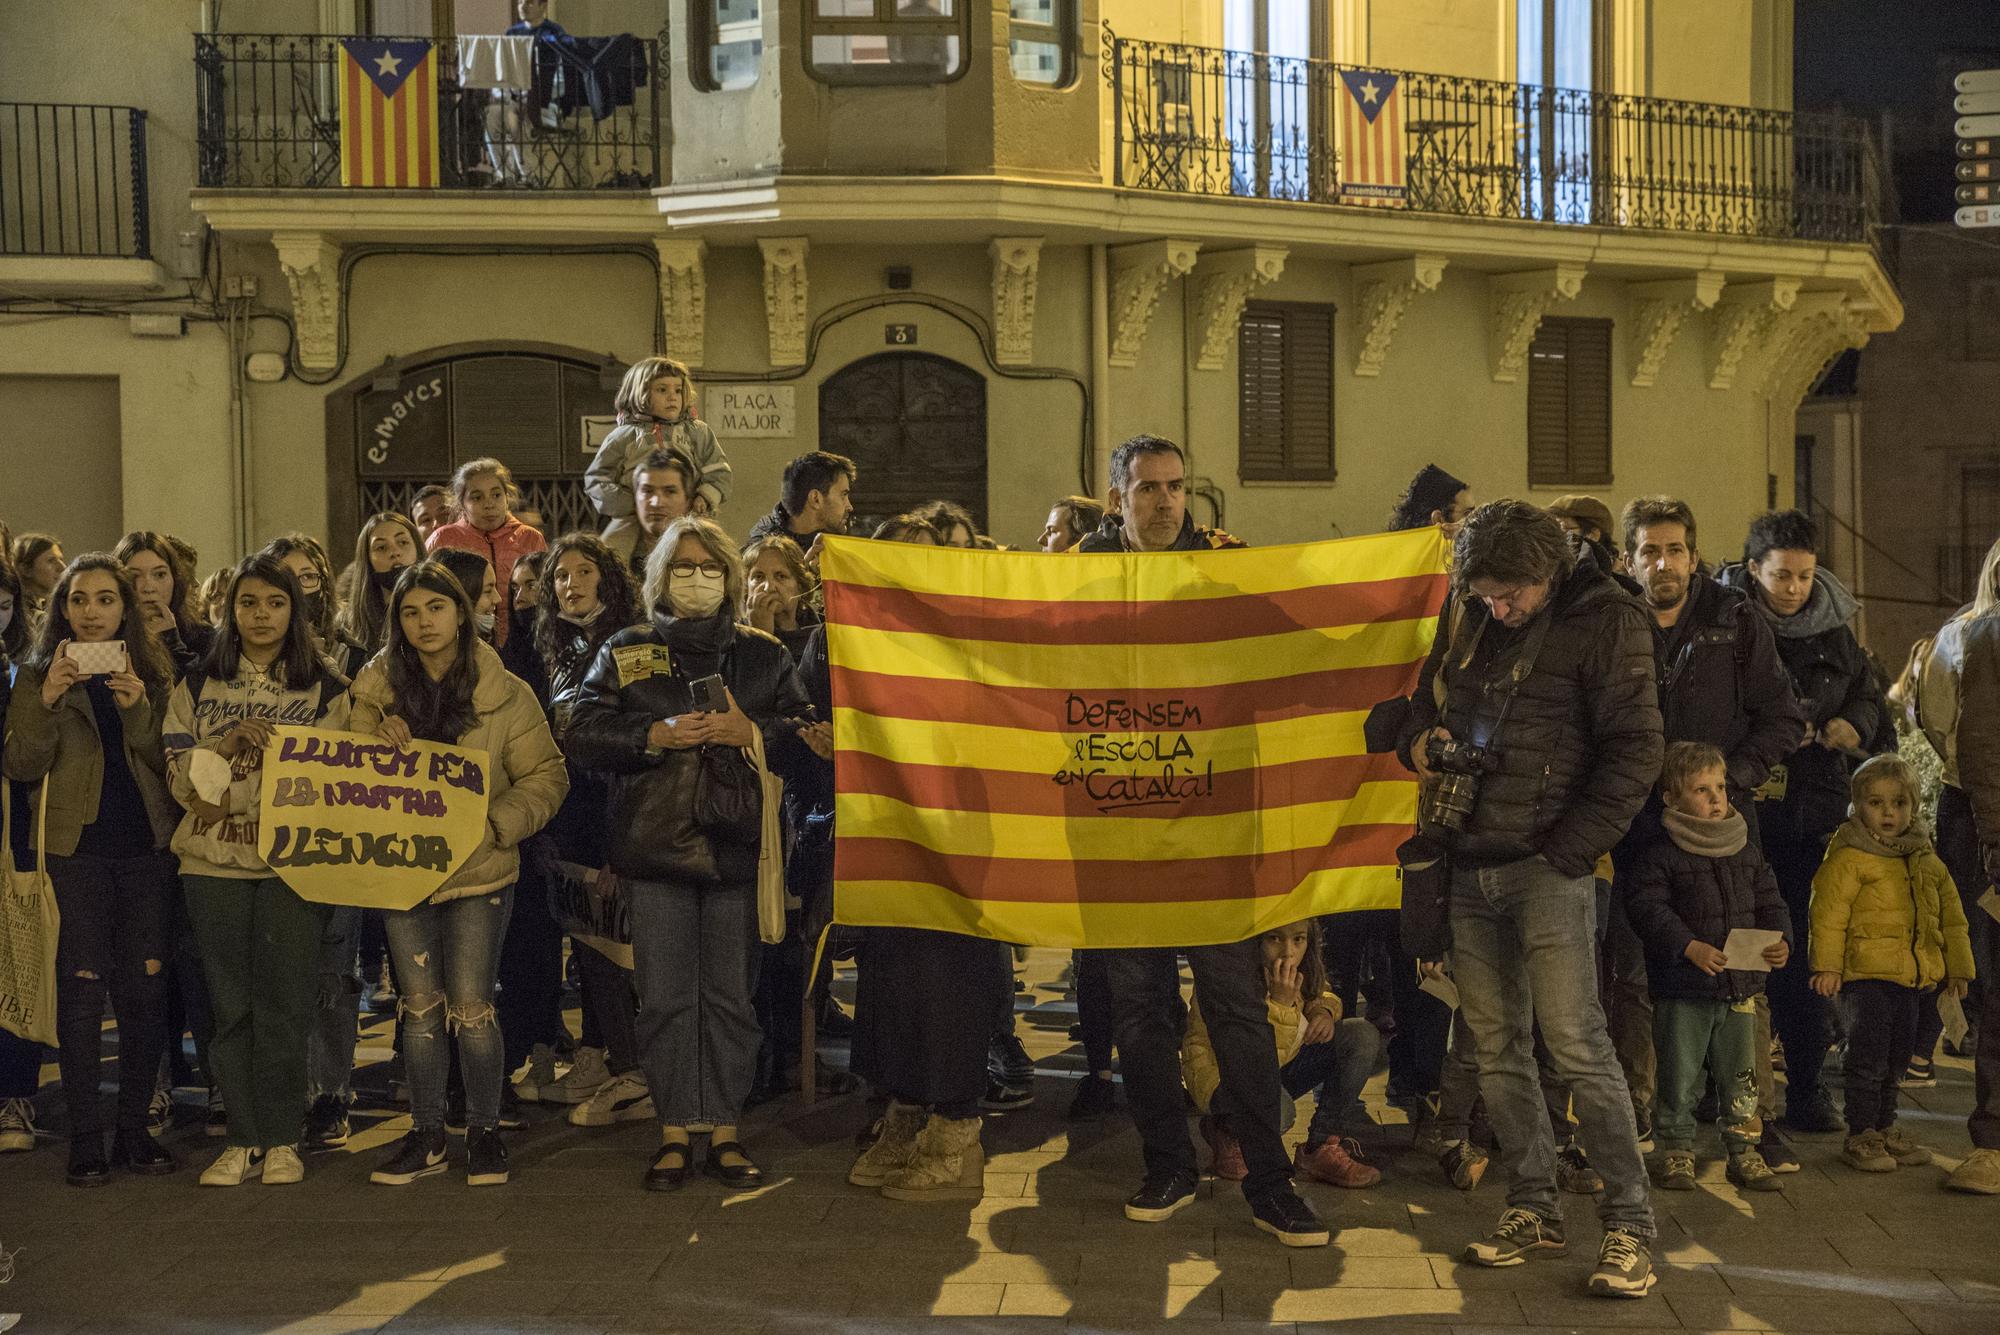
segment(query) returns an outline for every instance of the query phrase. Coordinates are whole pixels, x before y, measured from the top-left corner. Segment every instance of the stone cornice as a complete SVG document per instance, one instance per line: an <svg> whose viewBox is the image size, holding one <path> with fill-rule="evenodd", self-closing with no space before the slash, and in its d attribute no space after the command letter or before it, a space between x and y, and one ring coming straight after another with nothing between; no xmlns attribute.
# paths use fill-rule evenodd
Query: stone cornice
<svg viewBox="0 0 2000 1335"><path fill-rule="evenodd" d="M1492 379L1498 383L1513 383L1521 377L1531 342L1544 315L1555 303L1574 299L1581 288L1586 271L1583 265L1563 264L1548 269L1492 276L1489 280L1490 307L1489 346Z"/></svg>
<svg viewBox="0 0 2000 1335"><path fill-rule="evenodd" d="M1283 270L1288 252L1282 247L1261 245L1237 250L1203 253L1195 273L1197 326L1200 338L1195 364L1199 370L1221 370L1238 330L1239 320L1251 292L1259 285L1277 280Z"/></svg>
<svg viewBox="0 0 2000 1335"><path fill-rule="evenodd" d="M1194 267L1200 244L1168 237L1114 248L1110 252L1110 305L1111 343L1109 363L1119 367L1134 367L1167 278L1187 275Z"/></svg>
<svg viewBox="0 0 2000 1335"><path fill-rule="evenodd" d="M1355 375L1367 377L1379 376L1406 308L1415 295L1436 290L1448 261L1441 255L1420 254L1379 264L1354 266L1351 274L1358 306Z"/></svg>

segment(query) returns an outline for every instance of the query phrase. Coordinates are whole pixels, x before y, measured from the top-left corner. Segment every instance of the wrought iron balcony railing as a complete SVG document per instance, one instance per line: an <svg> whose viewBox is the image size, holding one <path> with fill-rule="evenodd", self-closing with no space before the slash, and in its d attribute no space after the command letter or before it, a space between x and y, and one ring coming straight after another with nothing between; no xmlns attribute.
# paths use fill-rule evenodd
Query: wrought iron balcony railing
<svg viewBox="0 0 2000 1335"><path fill-rule="evenodd" d="M0 256L151 258L147 184L146 111L124 106L0 102Z"/></svg>
<svg viewBox="0 0 2000 1335"><path fill-rule="evenodd" d="M1123 39L1107 31L1105 74L1112 87L1114 130L1113 182L1120 187L1322 203L1343 202L1343 168L1359 176L1362 159L1401 161L1404 208L1451 215L1838 242L1866 242L1879 218L1884 176L1866 126L1852 118L1561 89L1413 71L1376 71L1394 76L1398 113L1377 122L1388 143L1343 145L1344 74L1360 70L1328 62Z"/></svg>
<svg viewBox="0 0 2000 1335"><path fill-rule="evenodd" d="M448 39L435 42L439 188L556 190L649 189L662 182L660 113L664 93L658 43L654 39L620 38L613 45L586 39L575 45L537 42L529 89L475 87L461 74L458 43ZM195 36L198 183L212 188L341 189L342 116L338 81L341 37L335 34L203 34Z"/></svg>

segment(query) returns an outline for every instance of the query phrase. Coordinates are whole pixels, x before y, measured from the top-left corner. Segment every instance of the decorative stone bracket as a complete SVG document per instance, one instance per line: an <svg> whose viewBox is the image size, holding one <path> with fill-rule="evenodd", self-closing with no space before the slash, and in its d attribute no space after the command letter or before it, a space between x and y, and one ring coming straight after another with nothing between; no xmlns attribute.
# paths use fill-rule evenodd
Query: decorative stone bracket
<svg viewBox="0 0 2000 1335"><path fill-rule="evenodd" d="M1775 406L1789 411L1796 408L1826 365L1844 350L1864 346L1868 337L1863 314L1851 306L1843 295L1833 292L1800 293L1792 311L1782 317L1770 340L1771 349L1761 388Z"/></svg>
<svg viewBox="0 0 2000 1335"><path fill-rule="evenodd" d="M1794 305L1800 283L1797 278L1777 278L1754 283L1729 284L1724 288L1711 316L1709 388L1726 391L1733 385L1746 353L1767 336L1779 317Z"/></svg>
<svg viewBox="0 0 2000 1335"><path fill-rule="evenodd" d="M1110 365L1121 367L1136 367L1140 350L1167 278L1186 275L1194 268L1199 242L1169 238L1115 247L1110 250L1111 267L1110 310L1111 336Z"/></svg>
<svg viewBox="0 0 2000 1335"><path fill-rule="evenodd" d="M763 258L763 280L770 365L774 368L804 365L807 356L808 298L806 259L809 246L808 237L758 238Z"/></svg>
<svg viewBox="0 0 2000 1335"><path fill-rule="evenodd" d="M1027 365L1033 362L1033 338L1040 251L1044 240L1039 237L995 237L989 247L993 263L992 290L996 363L1003 365Z"/></svg>
<svg viewBox="0 0 2000 1335"><path fill-rule="evenodd" d="M338 338L340 307L339 276L341 245L317 232L275 232L271 238L290 290L299 367L316 371L333 370L339 361Z"/></svg>
<svg viewBox="0 0 2000 1335"><path fill-rule="evenodd" d="M1354 375L1372 377L1379 376L1404 312L1414 295L1436 290L1448 261L1441 255L1421 254L1404 259L1353 268L1352 273L1360 316Z"/></svg>
<svg viewBox="0 0 2000 1335"><path fill-rule="evenodd" d="M1202 336L1194 365L1200 370L1222 370L1248 297L1256 286L1276 280L1281 274L1288 255L1287 247L1259 245L1248 248L1211 253L1202 257L1196 277L1197 322Z"/></svg>
<svg viewBox="0 0 2000 1335"><path fill-rule="evenodd" d="M696 369L705 362L705 242L698 239L655 238L653 243L659 258L659 285L667 354Z"/></svg>
<svg viewBox="0 0 2000 1335"><path fill-rule="evenodd" d="M1688 313L1709 310L1716 304L1724 287L1725 276L1719 271L1707 270L1690 277L1629 285L1628 293L1633 307L1632 369L1629 383L1635 387L1654 386L1659 372Z"/></svg>
<svg viewBox="0 0 2000 1335"><path fill-rule="evenodd" d="M1584 265L1561 264L1549 269L1494 276L1489 280L1491 305L1490 344L1492 379L1499 384L1517 382L1526 363L1529 347L1544 315L1557 302L1575 299L1587 273Z"/></svg>

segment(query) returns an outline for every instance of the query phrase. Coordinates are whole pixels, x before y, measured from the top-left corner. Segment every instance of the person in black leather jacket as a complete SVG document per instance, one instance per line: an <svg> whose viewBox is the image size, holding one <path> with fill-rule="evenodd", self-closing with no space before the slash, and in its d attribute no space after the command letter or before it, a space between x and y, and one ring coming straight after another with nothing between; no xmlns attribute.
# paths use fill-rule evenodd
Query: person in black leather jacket
<svg viewBox="0 0 2000 1335"><path fill-rule="evenodd" d="M1718 583L1748 593L1750 604L1774 633L1778 652L1807 721L1796 746L1757 793L1756 828L1792 917L1795 948L1788 966L1774 972L1768 989L1772 1020L1785 1053L1787 1084L1785 1121L1797 1130L1819 1133L1839 1132L1845 1125L1819 1081L1836 1022L1832 1004L1809 990L1808 912L1812 882L1832 833L1846 817L1851 772L1881 723L1885 703L1851 624L1858 607L1854 597L1816 561L1817 529L1803 512L1791 510L1762 514L1750 524L1743 562L1718 571Z"/></svg>
<svg viewBox="0 0 2000 1335"><path fill-rule="evenodd" d="M576 696L566 736L571 761L610 776L608 864L630 893L641 1059L662 1126L662 1145L645 1177L648 1188L668 1191L683 1184L691 1163L690 1128L713 1128L703 1170L733 1188L755 1186L763 1177L737 1140L737 1122L749 1096L760 1036L752 1001L758 932L756 894L759 848L753 827L701 820L696 806L707 776L727 778L761 729L770 766L780 774L798 770L804 745L796 735L809 706L789 654L774 637L735 622L745 577L736 544L712 521L689 514L671 524L648 561L642 603L649 620L605 641ZM699 712L695 706L694 684L719 674L727 691L724 711Z"/></svg>

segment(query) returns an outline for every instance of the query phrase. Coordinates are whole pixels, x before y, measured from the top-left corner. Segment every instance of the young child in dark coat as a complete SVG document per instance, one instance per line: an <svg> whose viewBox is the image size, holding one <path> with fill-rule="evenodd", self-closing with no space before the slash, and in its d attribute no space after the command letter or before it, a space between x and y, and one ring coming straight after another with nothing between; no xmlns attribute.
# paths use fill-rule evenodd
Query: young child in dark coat
<svg viewBox="0 0 2000 1335"><path fill-rule="evenodd" d="M1720 1098L1720 1125L1728 1156L1727 1179L1742 1189L1773 1192L1782 1185L1757 1149L1762 1130L1757 1114L1755 997L1764 990L1767 970L1730 966L1723 948L1733 928L1758 928L1787 934L1760 953L1766 969L1781 968L1789 957L1789 913L1758 845L1749 840L1745 820L1729 805L1725 757L1706 743L1678 742L1668 745L1661 780L1665 837L1646 848L1623 883L1630 920L1645 949L1654 1013L1658 1073L1654 1133L1660 1154L1655 1176L1663 1189L1694 1189L1694 1108L1703 1091L1705 1070L1711 1070Z"/></svg>

